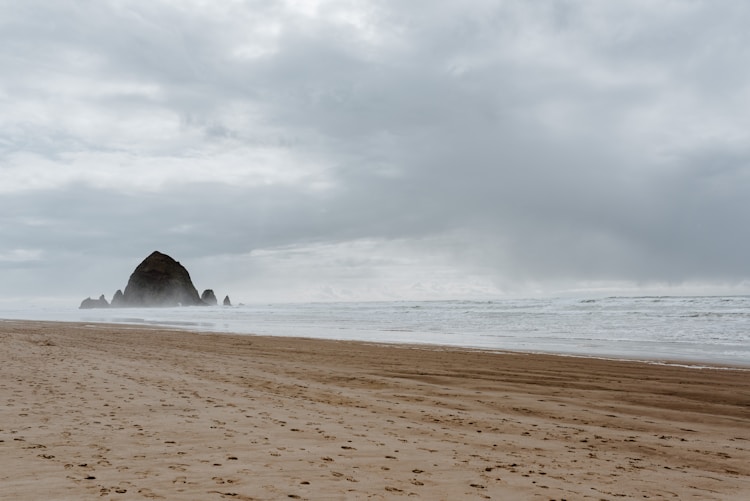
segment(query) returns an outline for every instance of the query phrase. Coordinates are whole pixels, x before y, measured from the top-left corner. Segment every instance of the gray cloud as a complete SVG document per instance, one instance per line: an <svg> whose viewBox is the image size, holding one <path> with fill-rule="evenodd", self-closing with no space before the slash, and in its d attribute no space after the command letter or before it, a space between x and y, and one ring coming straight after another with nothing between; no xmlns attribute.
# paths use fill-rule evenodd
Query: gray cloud
<svg viewBox="0 0 750 501"><path fill-rule="evenodd" d="M1 2L0 153L0 268L8 278L0 295L65 295L71 283L91 294L121 286L138 260L156 248L194 263L200 275L222 277L247 296L259 297L258 286L273 289L276 298L315 297L299 291L337 287L354 297L418 295L429 289L438 297L457 295L523 290L523 283L548 292L600 283L747 284L750 238L742 231L749 187L747 24L750 12L743 2L636 3L626 5L581 1L530 4L526 2L409 3L323 2L305 12L274 2L243 2L218 5L164 2L118 4L114 2ZM244 270L240 277L219 267Z"/></svg>

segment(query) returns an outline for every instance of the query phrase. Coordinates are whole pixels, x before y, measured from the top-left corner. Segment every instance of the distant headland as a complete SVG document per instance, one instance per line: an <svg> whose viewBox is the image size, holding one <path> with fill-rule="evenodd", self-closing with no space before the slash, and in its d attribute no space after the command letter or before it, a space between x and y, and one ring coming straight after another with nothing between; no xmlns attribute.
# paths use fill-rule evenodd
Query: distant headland
<svg viewBox="0 0 750 501"><path fill-rule="evenodd" d="M198 291L193 284L187 269L171 257L158 251L154 251L138 265L130 277L124 291L117 289L110 304L102 294L98 299L87 298L82 301L79 309L121 307L162 307L218 305L213 289L207 289L199 296ZM223 300L223 306L232 306L228 295Z"/></svg>

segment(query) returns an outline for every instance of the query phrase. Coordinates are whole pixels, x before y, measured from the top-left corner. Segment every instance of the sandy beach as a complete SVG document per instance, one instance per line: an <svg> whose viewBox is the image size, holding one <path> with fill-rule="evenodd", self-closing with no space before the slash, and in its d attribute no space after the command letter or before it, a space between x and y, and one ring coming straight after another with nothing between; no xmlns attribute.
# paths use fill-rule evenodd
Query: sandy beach
<svg viewBox="0 0 750 501"><path fill-rule="evenodd" d="M138 327L10 321L0 321L0 499L34 500L131 499L207 500L216 499L439 499L608 500L622 499L739 500L750 496L750 371L743 368L696 368L569 357L487 352L422 346L388 346L364 343L195 333Z"/></svg>

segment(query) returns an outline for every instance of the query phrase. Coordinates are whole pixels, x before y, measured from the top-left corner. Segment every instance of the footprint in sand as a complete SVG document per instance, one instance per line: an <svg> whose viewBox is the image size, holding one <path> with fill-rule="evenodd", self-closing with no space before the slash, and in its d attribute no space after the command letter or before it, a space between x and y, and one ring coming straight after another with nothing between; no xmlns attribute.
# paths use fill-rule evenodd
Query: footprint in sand
<svg viewBox="0 0 750 501"><path fill-rule="evenodd" d="M139 494L147 498L155 499L156 498L162 498L163 500L163 496L161 496L155 493L149 489L147 488L142 488L137 491L138 493Z"/></svg>

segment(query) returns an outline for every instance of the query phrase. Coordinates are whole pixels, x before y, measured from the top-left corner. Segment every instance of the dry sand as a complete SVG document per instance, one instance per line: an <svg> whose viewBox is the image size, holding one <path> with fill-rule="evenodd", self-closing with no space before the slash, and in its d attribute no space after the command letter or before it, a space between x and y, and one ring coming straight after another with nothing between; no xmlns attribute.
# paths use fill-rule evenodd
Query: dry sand
<svg viewBox="0 0 750 501"><path fill-rule="evenodd" d="M750 371L701 369L576 358L284 338L202 334L120 326L0 321L0 499L69 499L371 499L609 499L750 499Z"/></svg>

